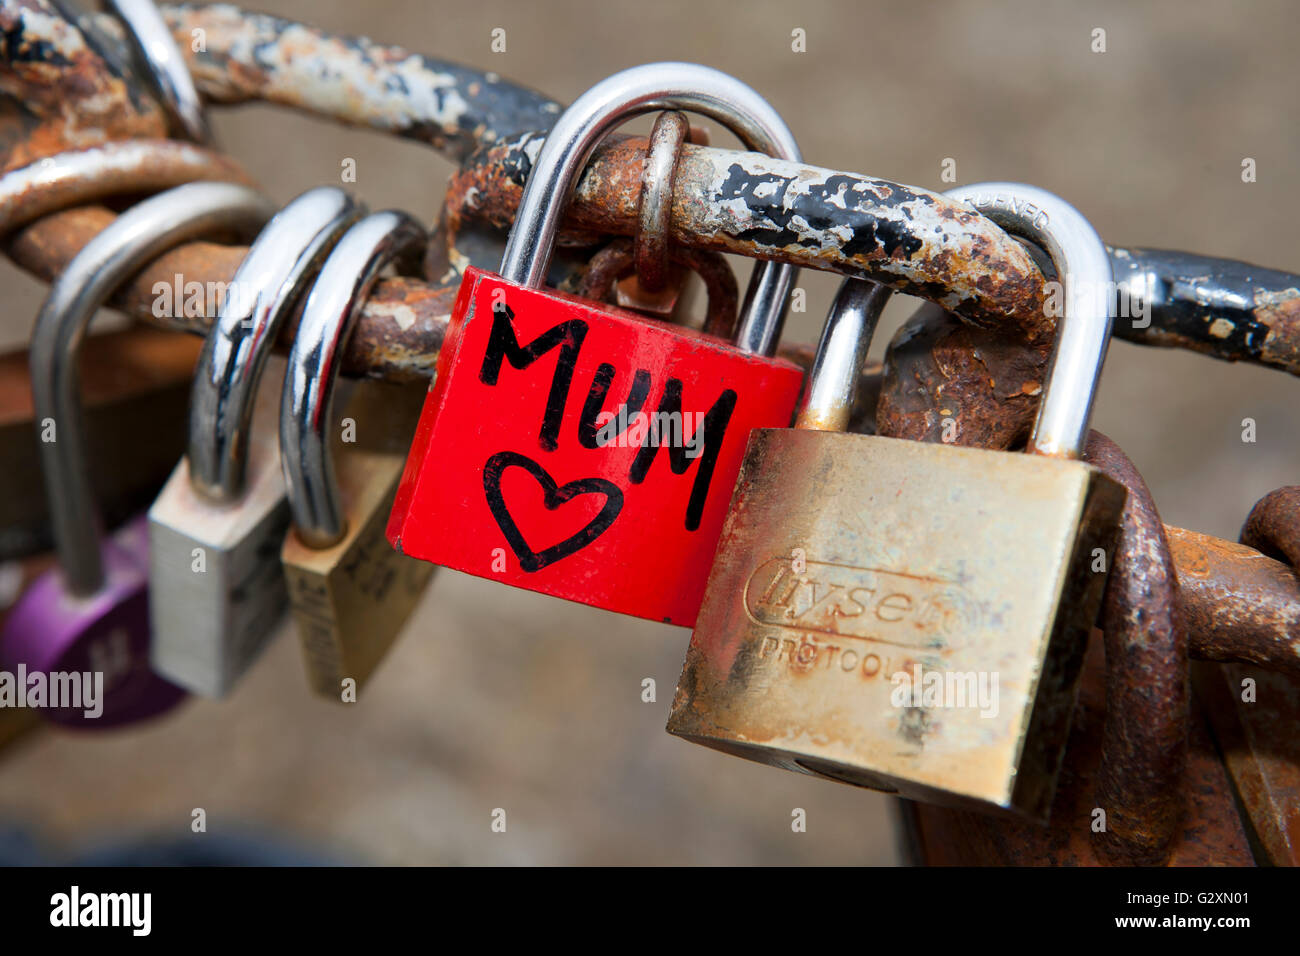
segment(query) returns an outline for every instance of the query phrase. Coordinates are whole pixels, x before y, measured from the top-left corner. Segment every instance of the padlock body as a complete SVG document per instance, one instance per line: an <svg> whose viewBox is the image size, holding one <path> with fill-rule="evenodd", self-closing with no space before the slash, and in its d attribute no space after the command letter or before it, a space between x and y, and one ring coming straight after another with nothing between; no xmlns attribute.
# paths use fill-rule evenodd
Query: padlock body
<svg viewBox="0 0 1300 956"><path fill-rule="evenodd" d="M1048 811L1069 726L1085 643L1097 616L1125 494L1122 486L1082 462L842 433L766 429L753 432L670 715L668 731L714 748L770 764L950 806L1010 810L1041 819Z"/></svg>
<svg viewBox="0 0 1300 956"><path fill-rule="evenodd" d="M405 554L505 583L632 615L685 626L693 624L748 433L755 427L789 425L803 374L792 362L743 354L722 340L551 290L527 290L481 270L468 269L462 285L388 526L389 540Z"/></svg>
<svg viewBox="0 0 1300 956"><path fill-rule="evenodd" d="M188 462L182 460L150 510L150 578L153 583L150 608L154 637L151 657L156 671L195 693L216 697L225 695L261 653L287 609L289 601L279 553L290 521L276 442L269 451L254 444L247 490L238 500L226 506L207 499L191 485Z"/></svg>
<svg viewBox="0 0 1300 956"><path fill-rule="evenodd" d="M247 445L244 485L239 496L231 501L214 501L191 483L188 460L182 460L149 511L152 648L153 667L160 673L197 694L223 697L263 651L288 608L288 596L279 554L290 520L280 459L278 408L284 363L276 361L268 365L259 388Z"/></svg>
<svg viewBox="0 0 1300 956"><path fill-rule="evenodd" d="M42 708L40 716L62 725L84 729L105 729L155 716L169 710L183 699L185 691L155 674L150 667L149 597L146 565L144 519L142 515L103 543L104 582L98 591L86 597L73 596L66 589L57 565L32 583L10 612L0 636L0 662L9 673L16 673L20 664L29 676L38 672L45 675L48 689L59 680L63 694L71 694L71 682L79 675L99 675L102 710L97 716L88 716L85 707Z"/></svg>
<svg viewBox="0 0 1300 956"><path fill-rule="evenodd" d="M334 458L340 496L349 521L344 538L328 549L309 548L292 529L285 536L281 553L292 613L302 644L309 684L318 695L341 701L343 680L350 677L358 690L373 673L402 630L435 570L434 566L396 552L385 538L385 526L404 463L401 454L367 448L354 448Z"/></svg>

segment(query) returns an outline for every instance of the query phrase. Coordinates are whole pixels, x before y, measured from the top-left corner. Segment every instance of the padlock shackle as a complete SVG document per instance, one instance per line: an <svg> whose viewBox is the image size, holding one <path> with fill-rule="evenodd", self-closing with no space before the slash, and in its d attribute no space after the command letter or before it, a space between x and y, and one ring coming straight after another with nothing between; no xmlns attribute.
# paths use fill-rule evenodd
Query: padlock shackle
<svg viewBox="0 0 1300 956"><path fill-rule="evenodd" d="M133 206L85 245L53 283L36 320L29 350L33 404L38 433L44 435L47 420L54 424L53 440L43 440L40 448L44 483L59 564L68 590L79 597L96 593L104 579L100 548L102 528L89 478L87 445L81 408L77 358L88 324L112 293L146 264L173 247L193 240L236 232L250 237L270 218L275 206L248 187L222 183L192 183L168 190Z"/></svg>
<svg viewBox="0 0 1300 956"><path fill-rule="evenodd" d="M334 388L345 349L366 298L382 270L391 263L411 274L418 274L427 238L424 228L404 211L387 210L369 215L353 225L341 237L326 260L307 298L288 359L280 410L281 460L295 533L307 546L321 550L339 542L348 530L330 449Z"/></svg>
<svg viewBox="0 0 1300 956"><path fill-rule="evenodd" d="M234 502L244 489L252 417L261 377L285 318L290 315L344 230L365 214L365 206L338 187L317 187L290 201L261 231L237 270L201 352L191 392L188 444L189 479L196 491L217 502Z"/></svg>
<svg viewBox="0 0 1300 956"><path fill-rule="evenodd" d="M531 289L543 288L562 212L595 147L612 130L634 116L657 110L686 110L712 118L734 132L748 148L788 161L802 160L795 138L778 113L752 88L723 72L697 64L670 62L641 65L616 73L587 90L561 115L548 134L529 172L500 268L502 278ZM755 268L742 310L735 344L743 351L763 355L773 355L780 335L789 292L797 271L791 265L761 262Z"/></svg>
<svg viewBox="0 0 1300 956"><path fill-rule="evenodd" d="M1027 448L1028 453L1076 460L1081 456L1098 385L1107 352L1114 315L1114 283L1110 258L1098 233L1078 210L1056 195L1039 188L1019 183L987 182L948 190L943 195L965 201L1011 234L1038 244L1054 263L1063 289L1064 311L1057 323L1057 336L1044 379L1042 396Z"/></svg>
<svg viewBox="0 0 1300 956"><path fill-rule="evenodd" d="M808 374L795 421L794 428L827 431L847 431L857 395L861 374L878 321L892 293L892 289L868 280L848 278L840 285L827 318L812 367Z"/></svg>
<svg viewBox="0 0 1300 956"><path fill-rule="evenodd" d="M182 53L156 4L151 0L106 0L107 5L124 25L127 40L138 63L144 70L175 130L196 143L211 146L213 138L200 98Z"/></svg>

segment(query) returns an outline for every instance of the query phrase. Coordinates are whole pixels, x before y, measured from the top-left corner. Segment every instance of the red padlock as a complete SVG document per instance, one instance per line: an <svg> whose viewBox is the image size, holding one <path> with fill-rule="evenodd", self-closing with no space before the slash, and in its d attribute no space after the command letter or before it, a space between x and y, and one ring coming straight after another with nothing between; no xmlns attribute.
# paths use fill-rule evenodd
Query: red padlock
<svg viewBox="0 0 1300 956"><path fill-rule="evenodd" d="M487 578L611 610L683 626L693 626L750 430L790 425L803 374L794 364L773 357L794 269L766 262L755 268L735 344L543 287L561 210L595 146L605 134L632 115L665 108L698 111L727 125L751 148L796 161L800 156L789 130L770 106L749 87L709 67L672 63L641 66L616 74L585 93L559 118L533 163L499 276L473 267L466 271L389 521L388 539L408 555Z"/></svg>

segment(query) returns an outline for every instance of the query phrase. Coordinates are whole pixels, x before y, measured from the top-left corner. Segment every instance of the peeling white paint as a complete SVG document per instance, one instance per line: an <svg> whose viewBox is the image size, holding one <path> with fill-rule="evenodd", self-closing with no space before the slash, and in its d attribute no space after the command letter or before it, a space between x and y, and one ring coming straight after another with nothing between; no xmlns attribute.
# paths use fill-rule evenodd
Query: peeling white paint
<svg viewBox="0 0 1300 956"><path fill-rule="evenodd" d="M391 318L402 331L406 331L415 325L416 315L411 307L403 303L376 302L372 301L366 304L366 311L371 314L383 315Z"/></svg>
<svg viewBox="0 0 1300 956"><path fill-rule="evenodd" d="M1225 339L1232 335L1236 328L1236 324L1230 320L1221 317L1213 320L1208 327L1208 334L1217 338Z"/></svg>

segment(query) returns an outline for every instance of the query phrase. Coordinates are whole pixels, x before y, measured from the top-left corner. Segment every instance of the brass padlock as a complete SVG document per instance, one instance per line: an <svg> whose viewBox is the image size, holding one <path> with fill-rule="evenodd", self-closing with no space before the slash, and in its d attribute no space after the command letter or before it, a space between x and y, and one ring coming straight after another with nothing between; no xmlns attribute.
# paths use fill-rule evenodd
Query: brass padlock
<svg viewBox="0 0 1300 956"><path fill-rule="evenodd" d="M1079 459L1113 316L1108 259L1098 235L1076 210L1053 195L1019 184L984 184L960 190L1006 229L1041 244L1058 269L1067 303L1027 455L843 433L872 328L888 293L852 279L839 292L793 429L758 429L752 433L666 729L675 735L749 759L926 801L978 809L1010 809L1039 819L1047 815L1067 735L1086 638L1097 616L1124 495L1123 487Z"/></svg>
<svg viewBox="0 0 1300 956"><path fill-rule="evenodd" d="M278 409L283 374L277 363L268 379L262 379L281 325L293 311L336 239L364 211L340 188L318 186L287 204L260 233L235 275L208 336L194 376L190 402L189 450L149 511L152 646L151 661L155 670L189 690L210 696L224 696L265 647L288 604L279 551L290 520L279 456Z"/></svg>
<svg viewBox="0 0 1300 956"><path fill-rule="evenodd" d="M385 537L387 519L423 398L424 392L368 382L359 384L347 406L342 431L331 438L333 392L341 356L363 302L383 267L395 261L417 273L425 239L421 226L403 213L388 210L363 218L340 239L309 294L290 356L281 407L280 446L293 523L281 550L293 615L298 626L311 686L320 695L345 700L367 680L399 633L434 570L434 566L394 552Z"/></svg>

